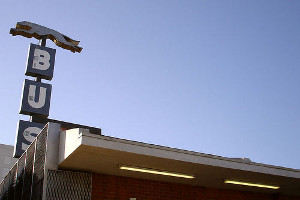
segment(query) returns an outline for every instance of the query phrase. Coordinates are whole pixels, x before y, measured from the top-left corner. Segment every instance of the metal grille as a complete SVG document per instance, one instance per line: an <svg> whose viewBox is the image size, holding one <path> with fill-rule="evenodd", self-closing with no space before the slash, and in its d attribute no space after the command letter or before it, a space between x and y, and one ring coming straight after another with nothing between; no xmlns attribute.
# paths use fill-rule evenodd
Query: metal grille
<svg viewBox="0 0 300 200"><path fill-rule="evenodd" d="M3 190L3 186L4 182L1 182L0 185L0 199L2 199L4 188Z"/></svg>
<svg viewBox="0 0 300 200"><path fill-rule="evenodd" d="M13 165L15 166L11 169L10 173L9 182L8 195L8 199L10 200L14 200L15 198L15 191L14 187L15 189L16 179L16 175L17 165Z"/></svg>
<svg viewBox="0 0 300 200"><path fill-rule="evenodd" d="M25 152L19 159L0 184L0 200L41 200L42 198L44 174L45 163L46 147L47 134L48 126L45 126L41 132L34 141Z"/></svg>
<svg viewBox="0 0 300 200"><path fill-rule="evenodd" d="M47 200L90 200L91 198L91 174L89 173L80 173L76 172L60 171L48 170L47 188L46 193Z"/></svg>
<svg viewBox="0 0 300 200"><path fill-rule="evenodd" d="M0 199L2 199L2 198L4 194L3 195L4 190L3 185L4 187L4 183L3 180L0 184Z"/></svg>
<svg viewBox="0 0 300 200"><path fill-rule="evenodd" d="M23 199L26 200L30 200L31 194L33 170L34 156L35 149L35 145L36 141L35 140L27 150L26 153L26 160L25 173L23 189Z"/></svg>
<svg viewBox="0 0 300 200"><path fill-rule="evenodd" d="M42 199L42 194L43 186L45 162L46 148L46 139L47 134L40 134L38 137L37 135L36 146L35 156L34 167L33 186L32 189L32 196L31 200L38 200Z"/></svg>
<svg viewBox="0 0 300 200"><path fill-rule="evenodd" d="M22 200L23 184L24 180L25 168L25 164L26 154L24 154L19 158L18 162L17 166L18 166L17 170L17 174L16 191L16 199L21 200Z"/></svg>
<svg viewBox="0 0 300 200"><path fill-rule="evenodd" d="M1 184L2 184L3 189L2 190L1 196L1 200L8 200L8 194L9 186L10 172L9 172L4 179Z"/></svg>

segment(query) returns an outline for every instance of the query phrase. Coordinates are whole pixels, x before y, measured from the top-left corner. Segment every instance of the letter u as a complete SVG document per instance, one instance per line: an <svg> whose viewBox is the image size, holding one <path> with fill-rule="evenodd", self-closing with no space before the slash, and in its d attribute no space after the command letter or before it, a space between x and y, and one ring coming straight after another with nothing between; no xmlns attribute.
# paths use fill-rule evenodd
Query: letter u
<svg viewBox="0 0 300 200"><path fill-rule="evenodd" d="M36 90L36 86L34 85L30 85L29 87L28 102L31 107L35 108L39 109L37 108L42 108L45 104L46 98L46 94L47 88L41 87L40 88L39 99L37 103L35 100Z"/></svg>

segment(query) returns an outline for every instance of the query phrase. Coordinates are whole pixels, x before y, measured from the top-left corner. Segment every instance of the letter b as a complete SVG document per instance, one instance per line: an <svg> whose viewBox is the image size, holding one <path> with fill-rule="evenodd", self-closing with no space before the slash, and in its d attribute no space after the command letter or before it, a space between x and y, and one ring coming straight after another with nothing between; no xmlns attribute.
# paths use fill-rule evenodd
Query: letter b
<svg viewBox="0 0 300 200"><path fill-rule="evenodd" d="M35 69L42 70L47 70L50 66L50 55L47 51L35 48L33 62L33 66L31 66Z"/></svg>

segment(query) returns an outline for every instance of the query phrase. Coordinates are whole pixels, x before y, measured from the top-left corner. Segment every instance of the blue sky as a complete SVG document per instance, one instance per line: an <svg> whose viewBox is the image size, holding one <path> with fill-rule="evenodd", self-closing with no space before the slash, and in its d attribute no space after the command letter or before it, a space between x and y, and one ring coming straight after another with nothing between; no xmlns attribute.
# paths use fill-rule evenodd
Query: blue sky
<svg viewBox="0 0 300 200"><path fill-rule="evenodd" d="M21 119L29 121L29 116L18 114L24 78L33 79L24 75L28 47L30 43L38 44L37 40L19 36L13 37L8 32L19 21L29 21L49 27L80 41L83 51L75 54L55 46L50 40L46 46L57 49L54 76L52 82L52 97L49 118L101 128L105 135L228 157L250 157L251 161L300 169L300 36L300 0L251 0L187 0L155 0L147 1L135 0L123 1L119 0L77 1L52 1L44 2L30 1L5 1L1 3L0 26L1 43L0 56L1 75L0 84L0 123L2 130L0 137L0 143L14 145L17 121Z"/></svg>

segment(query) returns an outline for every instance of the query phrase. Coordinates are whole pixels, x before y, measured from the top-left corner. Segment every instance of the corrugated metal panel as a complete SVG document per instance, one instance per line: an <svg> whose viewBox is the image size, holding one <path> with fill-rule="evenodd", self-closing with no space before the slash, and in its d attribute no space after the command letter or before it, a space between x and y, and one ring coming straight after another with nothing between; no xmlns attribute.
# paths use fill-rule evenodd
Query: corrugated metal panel
<svg viewBox="0 0 300 200"><path fill-rule="evenodd" d="M23 200L30 200L31 196L32 181L33 171L34 157L35 149L35 145L36 141L35 140L27 150L26 153L26 160L25 173L23 189Z"/></svg>
<svg viewBox="0 0 300 200"><path fill-rule="evenodd" d="M16 191L16 199L18 200L22 200L23 198L22 199L23 188L24 180L25 168L26 154L23 154L19 159L17 165L18 166L17 170L17 174Z"/></svg>
<svg viewBox="0 0 300 200"><path fill-rule="evenodd" d="M0 184L0 199L2 199L4 190L3 185L4 187L4 183L3 180Z"/></svg>
<svg viewBox="0 0 300 200"><path fill-rule="evenodd" d="M3 190L1 195L1 197L2 195L1 200L8 200L8 195L9 185L10 175L10 171L5 177L2 182L3 188Z"/></svg>
<svg viewBox="0 0 300 200"><path fill-rule="evenodd" d="M44 172L45 167L46 147L46 142L47 134L44 134L42 133L38 135L36 142L35 160L34 163L34 174L33 178L32 195L31 200L38 200L42 199L43 188ZM46 131L45 129L42 131Z"/></svg>
<svg viewBox="0 0 300 200"><path fill-rule="evenodd" d="M16 179L17 165L14 165L14 166L10 171L9 185L8 192L8 200L14 200L15 198L15 189Z"/></svg>

